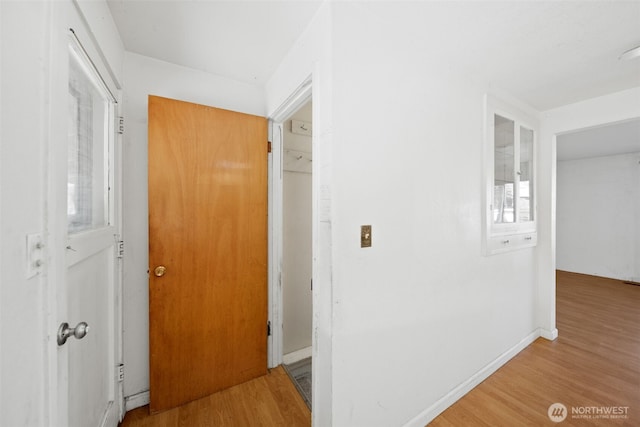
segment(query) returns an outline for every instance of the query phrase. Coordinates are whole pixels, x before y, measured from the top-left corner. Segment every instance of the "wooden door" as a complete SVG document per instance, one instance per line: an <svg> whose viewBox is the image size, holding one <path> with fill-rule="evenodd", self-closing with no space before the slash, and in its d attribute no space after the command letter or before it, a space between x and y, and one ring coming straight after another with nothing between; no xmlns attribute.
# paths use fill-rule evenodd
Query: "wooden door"
<svg viewBox="0 0 640 427"><path fill-rule="evenodd" d="M149 96L149 172L150 352L150 410L156 412L177 406L265 374L267 367L267 122L265 118L154 96Z"/></svg>

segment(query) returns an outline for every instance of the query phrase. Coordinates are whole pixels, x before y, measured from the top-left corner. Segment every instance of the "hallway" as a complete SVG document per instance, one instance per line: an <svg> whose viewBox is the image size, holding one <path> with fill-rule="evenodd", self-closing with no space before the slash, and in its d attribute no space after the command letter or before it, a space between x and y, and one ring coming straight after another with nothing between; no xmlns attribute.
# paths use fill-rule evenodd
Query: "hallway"
<svg viewBox="0 0 640 427"><path fill-rule="evenodd" d="M550 405L557 402L566 405L568 415L561 425L576 426L637 426L640 419L640 308L640 287L609 279L557 271L557 325L560 336L552 342L539 338L486 380L436 418L430 425L435 427L472 426L557 425L546 416ZM589 407L624 407L618 412L627 412L619 418L587 418ZM582 413L572 416L572 408Z"/></svg>

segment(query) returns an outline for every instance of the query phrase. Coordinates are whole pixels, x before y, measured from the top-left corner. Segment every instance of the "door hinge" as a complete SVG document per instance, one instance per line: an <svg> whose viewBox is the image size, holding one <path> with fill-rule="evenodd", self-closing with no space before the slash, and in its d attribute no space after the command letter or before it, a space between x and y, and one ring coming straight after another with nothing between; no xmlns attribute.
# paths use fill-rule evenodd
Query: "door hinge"
<svg viewBox="0 0 640 427"><path fill-rule="evenodd" d="M267 323L267 336L271 336L271 323L269 320Z"/></svg>
<svg viewBox="0 0 640 427"><path fill-rule="evenodd" d="M272 151L272 142L270 141L269 140L267 145L268 147L268 153L271 153Z"/></svg>
<svg viewBox="0 0 640 427"><path fill-rule="evenodd" d="M123 116L119 116L118 119L118 134L123 134L124 132L124 118Z"/></svg>
<svg viewBox="0 0 640 427"><path fill-rule="evenodd" d="M117 366L117 376L118 382L123 382L124 380L124 364L122 363L118 365Z"/></svg>
<svg viewBox="0 0 640 427"><path fill-rule="evenodd" d="M117 247L116 252L117 250L117 258L123 258L124 252L124 241L116 238L116 243Z"/></svg>

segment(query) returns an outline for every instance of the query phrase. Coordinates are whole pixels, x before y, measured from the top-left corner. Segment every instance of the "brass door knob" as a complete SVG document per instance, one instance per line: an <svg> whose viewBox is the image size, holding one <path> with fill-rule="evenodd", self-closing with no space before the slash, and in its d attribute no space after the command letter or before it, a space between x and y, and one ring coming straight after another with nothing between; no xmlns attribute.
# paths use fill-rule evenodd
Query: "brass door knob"
<svg viewBox="0 0 640 427"><path fill-rule="evenodd" d="M159 266L157 266L154 270L154 275L158 277L162 277L165 273L166 271L166 267L161 265Z"/></svg>

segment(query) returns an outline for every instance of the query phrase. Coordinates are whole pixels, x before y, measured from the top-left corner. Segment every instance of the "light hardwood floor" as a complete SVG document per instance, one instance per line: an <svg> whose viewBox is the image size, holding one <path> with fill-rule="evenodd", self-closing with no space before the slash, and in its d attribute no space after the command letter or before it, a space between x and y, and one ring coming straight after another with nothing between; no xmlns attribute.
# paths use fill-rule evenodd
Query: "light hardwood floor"
<svg viewBox="0 0 640 427"><path fill-rule="evenodd" d="M557 327L560 335L553 343L541 338L525 349L486 380L445 411L431 423L429 427L490 426L494 427L509 426L640 426L640 287L614 280L558 271L557 276ZM572 407L628 407L627 419L572 418ZM556 424L549 419L547 413L549 406L556 402L564 404L568 409L569 415L562 423Z"/></svg>
<svg viewBox="0 0 640 427"><path fill-rule="evenodd" d="M125 427L240 427L257 426L302 427L311 425L311 413L291 381L281 366L270 371L267 375L171 410L153 415L149 415L147 406L128 412L120 426Z"/></svg>
<svg viewBox="0 0 640 427"><path fill-rule="evenodd" d="M557 326L560 334L556 341L537 340L430 423L429 427L469 427L480 426L503 427L534 426L640 426L640 287L613 280L562 272L557 273ZM148 416L146 406L128 413L121 427L281 426L301 427L310 425L310 413L282 368L277 368L266 376L178 408L152 416ZM560 424L553 423L547 416L549 405L557 402L564 404L571 413L571 407L628 407L627 419L574 419L571 414Z"/></svg>

